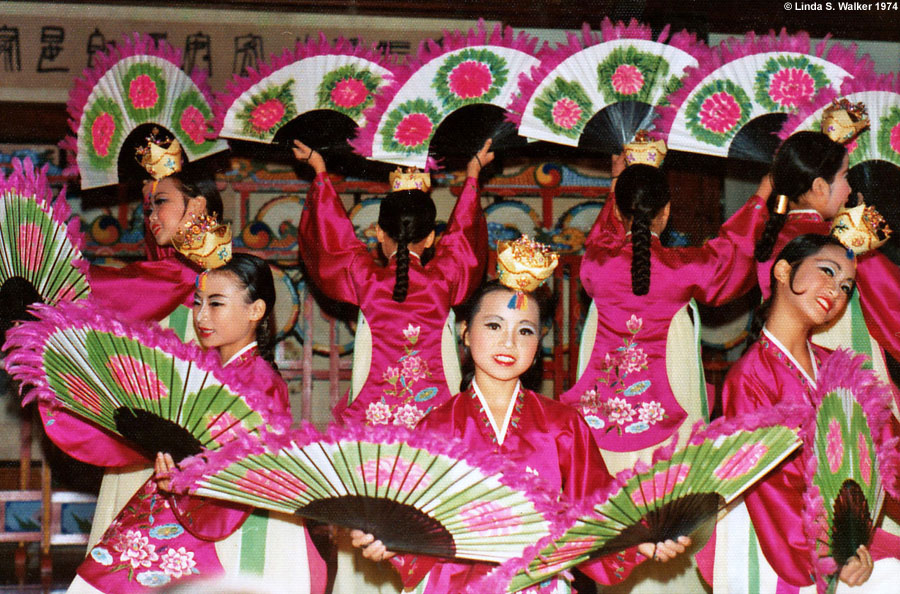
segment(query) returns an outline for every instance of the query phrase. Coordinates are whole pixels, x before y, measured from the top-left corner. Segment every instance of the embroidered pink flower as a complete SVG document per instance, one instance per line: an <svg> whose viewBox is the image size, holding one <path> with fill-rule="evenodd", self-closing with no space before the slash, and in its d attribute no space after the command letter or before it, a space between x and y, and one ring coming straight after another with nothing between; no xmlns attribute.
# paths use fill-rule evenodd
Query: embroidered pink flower
<svg viewBox="0 0 900 594"><path fill-rule="evenodd" d="M194 552L186 551L185 547L179 547L178 549L170 548L160 557L160 568L165 574L177 579L192 573L192 569L197 565L194 559Z"/></svg>
<svg viewBox="0 0 900 594"><path fill-rule="evenodd" d="M787 107L796 107L809 100L815 91L815 81L805 70L797 68L785 68L772 75L769 90L769 94L773 101L780 105Z"/></svg>
<svg viewBox="0 0 900 594"><path fill-rule="evenodd" d="M583 414L595 414L603 407L603 403L600 398L596 390L588 390L580 396L580 403L582 407Z"/></svg>
<svg viewBox="0 0 900 594"><path fill-rule="evenodd" d="M700 107L700 116L701 124L710 131L717 133L723 133L727 132L733 128L739 120L741 116L741 110L740 106L733 96L726 92L720 91L707 98Z"/></svg>
<svg viewBox="0 0 900 594"><path fill-rule="evenodd" d="M100 157L106 157L109 153L109 149L111 141L116 129L116 124L114 118L108 113L104 112L97 116L94 120L91 126L91 134L93 149Z"/></svg>
<svg viewBox="0 0 900 594"><path fill-rule="evenodd" d="M830 470L833 474L839 469L843 461L844 451L843 438L839 421L833 418L829 424L828 432L826 436L826 455Z"/></svg>
<svg viewBox="0 0 900 594"><path fill-rule="evenodd" d="M641 330L642 326L642 318L638 318L635 314L632 314L630 318L626 323L626 328L633 334L635 334Z"/></svg>
<svg viewBox="0 0 900 594"><path fill-rule="evenodd" d="M292 501L300 494L308 490L308 486L295 476L285 471L276 469L252 469L247 471L245 475L235 480L235 485L251 493L259 493L269 497L275 496L285 501Z"/></svg>
<svg viewBox="0 0 900 594"><path fill-rule="evenodd" d="M577 102L569 98L562 98L553 105L552 112L552 116L554 124L567 130L574 128L582 118L583 111Z"/></svg>
<svg viewBox="0 0 900 594"><path fill-rule="evenodd" d="M179 122L182 129L190 138L196 144L203 144L206 140L206 120L201 111L192 105L189 105L182 113Z"/></svg>
<svg viewBox="0 0 900 594"><path fill-rule="evenodd" d="M24 223L19 226L19 234L17 240L17 247L21 263L24 268L29 271L34 271L38 270L43 262L44 236L39 225L32 223Z"/></svg>
<svg viewBox="0 0 900 594"><path fill-rule="evenodd" d="M858 449L860 461L860 472L862 480L867 484L871 482L872 472L872 467L870 455L870 449L867 441L865 437L862 433L858 433Z"/></svg>
<svg viewBox="0 0 900 594"><path fill-rule="evenodd" d="M890 146L895 152L900 153L900 123L899 123L893 127L890 132Z"/></svg>
<svg viewBox="0 0 900 594"><path fill-rule="evenodd" d="M121 389L128 393L135 394L142 394L149 399L158 400L169 395L167 387L158 377L154 370L142 361L128 355L113 355L108 359L107 366L112 373L115 381Z"/></svg>
<svg viewBox="0 0 900 594"><path fill-rule="evenodd" d="M630 403L623 399L619 398L611 398L606 402L607 416L611 422L621 425L631 422L634 415L634 411Z"/></svg>
<svg viewBox="0 0 900 594"><path fill-rule="evenodd" d="M148 74L141 74L133 79L129 86L129 97L134 107L138 109L145 109L154 107L158 101L159 97L156 84Z"/></svg>
<svg viewBox="0 0 900 594"><path fill-rule="evenodd" d="M379 401L368 404L366 411L366 418L368 423L372 425L388 424L392 416L391 407L384 403Z"/></svg>
<svg viewBox="0 0 900 594"><path fill-rule="evenodd" d="M463 99L468 99L481 97L490 90L493 79L489 66L481 62L470 60L459 63L452 71L447 79L451 92Z"/></svg>
<svg viewBox="0 0 900 594"><path fill-rule="evenodd" d="M125 536L115 545L115 550L121 553L120 558L120 562L126 563L130 564L132 568L136 569L139 567L150 567L152 563L158 560L158 556L155 551L156 545L149 544L149 537L142 535L139 531L133 530L129 530Z"/></svg>
<svg viewBox="0 0 900 594"><path fill-rule="evenodd" d="M400 369L397 367L388 367L383 373L383 379L392 385L397 383L399 379L400 375Z"/></svg>
<svg viewBox="0 0 900 594"><path fill-rule="evenodd" d="M640 506L649 504L673 492L676 486L684 482L689 472L691 467L685 464L679 464L662 471L658 472L651 478L641 481L639 487L634 490L631 494L631 499L635 504Z"/></svg>
<svg viewBox="0 0 900 594"><path fill-rule="evenodd" d="M225 412L219 415L211 414L207 414L207 428L216 443L223 444L233 440L239 433L242 427L240 420L230 412Z"/></svg>
<svg viewBox="0 0 900 594"><path fill-rule="evenodd" d="M414 405L410 404L406 404L395 410L394 423L396 425L402 425L408 428L413 429L424 416L424 412Z"/></svg>
<svg viewBox="0 0 900 594"><path fill-rule="evenodd" d="M377 460L369 460L357 469L367 483L374 485L380 489L394 489L404 493L420 487L424 488L431 484L432 478L426 473L424 468L401 457L396 458L382 458Z"/></svg>
<svg viewBox="0 0 900 594"><path fill-rule="evenodd" d="M66 373L60 373L59 377L66 386L70 394L75 401L98 414L102 411L101 400L99 395L81 378L75 375Z"/></svg>
<svg viewBox="0 0 900 594"><path fill-rule="evenodd" d="M420 145L428 139L432 132L433 128L433 123L427 115L422 113L412 113L405 116L397 125L394 135L394 139L400 144L406 147L415 147Z"/></svg>
<svg viewBox="0 0 900 594"><path fill-rule="evenodd" d="M713 474L721 480L729 480L743 476L755 468L768 451L767 445L760 443L744 444L733 454L722 463L719 467L714 470Z"/></svg>
<svg viewBox="0 0 900 594"><path fill-rule="evenodd" d="M622 353L619 365L623 374L628 374L640 371L647 368L647 363L648 359L646 353L639 347L632 345L627 350Z"/></svg>
<svg viewBox="0 0 900 594"><path fill-rule="evenodd" d="M336 105L343 108L348 109L356 107L361 104L367 99L369 91L363 82L354 78L346 78L336 83L330 94L331 101Z"/></svg>
<svg viewBox="0 0 900 594"><path fill-rule="evenodd" d="M419 337L420 331L420 326L414 326L410 323L407 327L403 332L404 337L412 344L415 345Z"/></svg>
<svg viewBox="0 0 900 594"><path fill-rule="evenodd" d="M460 508L458 515L461 520L469 529L486 535L497 536L512 534L522 523L521 518L508 507L492 501L477 501L465 505Z"/></svg>
<svg viewBox="0 0 900 594"><path fill-rule="evenodd" d="M629 95L637 93L641 90L644 84L644 78L640 70L635 66L628 64L623 64L617 67L611 78L611 83L616 92L625 95Z"/></svg>
<svg viewBox="0 0 900 594"><path fill-rule="evenodd" d="M406 377L408 383L412 383L427 376L429 372L427 364L421 357L413 355L404 359L401 374Z"/></svg>
<svg viewBox="0 0 900 594"><path fill-rule="evenodd" d="M269 130L279 122L283 117L286 111L284 104L278 98L271 98L256 106L251 112L249 118L249 122L254 129L260 132L265 132Z"/></svg>
<svg viewBox="0 0 900 594"><path fill-rule="evenodd" d="M651 425L663 420L666 412L659 402L655 401L649 401L641 403L638 413L639 420L648 424Z"/></svg>

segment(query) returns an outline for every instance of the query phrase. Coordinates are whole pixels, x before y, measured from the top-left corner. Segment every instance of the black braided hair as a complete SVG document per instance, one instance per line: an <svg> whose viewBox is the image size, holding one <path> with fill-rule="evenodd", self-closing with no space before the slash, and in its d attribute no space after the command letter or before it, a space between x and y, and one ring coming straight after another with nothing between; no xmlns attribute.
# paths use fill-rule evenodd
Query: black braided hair
<svg viewBox="0 0 900 594"><path fill-rule="evenodd" d="M236 277L241 284L247 291L247 302L252 303L259 299L263 300L266 309L263 317L256 328L257 349L261 357L269 363L277 371L274 354L275 339L274 326L274 308L276 300L276 294L273 276L269 265L263 260L255 255L244 253L234 253L232 259L223 266L213 270L212 273L230 273Z"/></svg>
<svg viewBox="0 0 900 594"><path fill-rule="evenodd" d="M382 200L379 212L378 225L397 245L396 279L392 297L395 302L405 302L409 285L409 244L424 240L435 229L436 207L429 194L420 190L402 190L390 193Z"/></svg>
<svg viewBox="0 0 900 594"><path fill-rule="evenodd" d="M819 132L803 131L792 135L780 146L774 158L771 171L773 190L766 203L770 215L760 238L756 244L754 254L757 261L762 262L770 258L778 236L786 221L788 215L775 213L777 195L786 195L790 202L795 202L812 187L814 180L821 177L830 184L841 167L846 151L845 147Z"/></svg>
<svg viewBox="0 0 900 594"><path fill-rule="evenodd" d="M668 187L664 173L657 168L648 165L639 164L628 167L620 174L616 187L616 205L624 218L631 220L632 261L631 266L632 290L635 295L644 295L649 292L651 265L650 253L651 235L650 227L652 221L670 201Z"/></svg>
<svg viewBox="0 0 900 594"><path fill-rule="evenodd" d="M782 260L787 261L791 268L788 287L796 295L793 285L797 269L804 260L819 253L825 247L831 245L846 249L838 239L831 235L816 234L812 233L798 236L791 240L779 253L774 260L775 264ZM750 338L748 345L757 340L761 334L770 313L776 290L775 267L773 262L770 272L770 285L772 289L772 294L756 308L749 332Z"/></svg>

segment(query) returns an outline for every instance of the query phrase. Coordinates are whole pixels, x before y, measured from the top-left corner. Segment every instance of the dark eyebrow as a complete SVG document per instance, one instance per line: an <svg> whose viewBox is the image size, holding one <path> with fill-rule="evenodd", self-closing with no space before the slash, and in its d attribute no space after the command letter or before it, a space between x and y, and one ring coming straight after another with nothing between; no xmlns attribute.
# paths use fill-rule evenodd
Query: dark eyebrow
<svg viewBox="0 0 900 594"><path fill-rule="evenodd" d="M839 271L843 268L836 262L830 259L826 258L821 258L817 260L820 262L826 262L831 264L835 266Z"/></svg>

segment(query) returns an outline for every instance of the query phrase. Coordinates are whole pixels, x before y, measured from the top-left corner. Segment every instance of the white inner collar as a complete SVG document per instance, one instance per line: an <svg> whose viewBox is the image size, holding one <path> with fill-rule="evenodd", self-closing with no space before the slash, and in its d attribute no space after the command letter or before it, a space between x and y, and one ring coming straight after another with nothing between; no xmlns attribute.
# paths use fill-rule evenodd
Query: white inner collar
<svg viewBox="0 0 900 594"><path fill-rule="evenodd" d="M520 382L517 381L512 397L509 402L502 426L498 429L496 422L489 406L483 394L473 378L472 386L475 393L491 424L493 430L497 439L498 444L502 445L506 436L511 418L520 390Z"/></svg>
<svg viewBox="0 0 900 594"><path fill-rule="evenodd" d="M811 363L813 370L814 377L812 378L808 375L806 371L776 337L764 326L763 331L764 335L792 362L808 381L814 389L816 386L816 381L818 374L816 359L810 342L807 339L807 347L809 351Z"/></svg>
<svg viewBox="0 0 900 594"><path fill-rule="evenodd" d="M257 341L253 341L247 345L240 350L236 353L227 361L223 367L226 367L242 355L251 349L257 346Z"/></svg>

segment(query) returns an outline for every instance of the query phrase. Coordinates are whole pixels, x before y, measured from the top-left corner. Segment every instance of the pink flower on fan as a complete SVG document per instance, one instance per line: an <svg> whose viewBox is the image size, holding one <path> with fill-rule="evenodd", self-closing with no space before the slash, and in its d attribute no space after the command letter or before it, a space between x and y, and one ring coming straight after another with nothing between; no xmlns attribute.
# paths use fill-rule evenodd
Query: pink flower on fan
<svg viewBox="0 0 900 594"><path fill-rule="evenodd" d="M647 364L648 360L647 355L642 348L632 345L622 353L619 365L624 374L628 374L637 372L647 368Z"/></svg>
<svg viewBox="0 0 900 594"><path fill-rule="evenodd" d="M190 138L196 144L203 144L206 140L207 125L206 120L201 111L192 105L189 105L182 113L179 122L182 129Z"/></svg>
<svg viewBox="0 0 900 594"><path fill-rule="evenodd" d="M635 489L630 495L633 502L638 506L647 505L672 493L677 486L684 482L688 475L691 467L685 464L679 464L658 472L653 477L640 482L639 487Z"/></svg>
<svg viewBox="0 0 900 594"><path fill-rule="evenodd" d="M19 234L17 240L17 247L21 263L26 270L33 271L38 270L43 262L44 239L44 235L39 225L32 223L24 223L19 226Z"/></svg>
<svg viewBox="0 0 900 594"><path fill-rule="evenodd" d="M843 438L840 424L838 420L832 419L829 424L828 432L826 436L826 455L830 471L835 474L841 466L843 461L844 451Z"/></svg>
<svg viewBox="0 0 900 594"><path fill-rule="evenodd" d="M130 84L128 92L131 102L136 109L147 109L155 106L159 98L156 84L148 74L141 74L133 79Z"/></svg>
<svg viewBox="0 0 900 594"><path fill-rule="evenodd" d="M424 411L412 404L405 404L396 410L394 418L394 425L403 425L412 430L424 416Z"/></svg>
<svg viewBox="0 0 900 594"><path fill-rule="evenodd" d="M196 565L193 552L186 551L185 547L179 547L178 549L170 548L160 557L160 569L167 575L177 579L185 575L190 575L193 569Z"/></svg>
<svg viewBox="0 0 900 594"><path fill-rule="evenodd" d="M651 425L663 420L665 416L665 410L658 401L648 401L646 402L642 402L638 411L639 420L648 424Z"/></svg>
<svg viewBox="0 0 900 594"><path fill-rule="evenodd" d="M582 118L583 111L577 102L569 98L564 97L559 100L553 105L552 112L552 116L554 124L567 130L574 128Z"/></svg>
<svg viewBox="0 0 900 594"><path fill-rule="evenodd" d="M348 77L337 82L331 92L330 97L332 102L336 105L343 108L348 109L356 107L361 104L367 99L369 92L365 84L361 81L354 78Z"/></svg>
<svg viewBox="0 0 900 594"><path fill-rule="evenodd" d="M768 451L767 446L761 443L744 444L732 455L723 462L719 467L714 470L713 474L721 480L729 480L743 476L755 468Z"/></svg>
<svg viewBox="0 0 900 594"><path fill-rule="evenodd" d="M102 410L100 397L82 378L72 374L64 373L60 373L59 377L65 385L73 399L80 404L92 411L99 414Z"/></svg>
<svg viewBox="0 0 900 594"><path fill-rule="evenodd" d="M773 101L782 106L789 107L796 107L808 101L815 92L815 81L805 70L797 68L785 68L772 75L769 90L769 94Z"/></svg>
<svg viewBox="0 0 900 594"><path fill-rule="evenodd" d="M406 377L408 382L412 383L418 380L426 377L429 373L427 364L421 357L413 355L414 356L409 356L403 360L401 374Z"/></svg>
<svg viewBox="0 0 900 594"><path fill-rule="evenodd" d="M611 83L614 89L619 93L623 95L629 95L637 93L641 90L644 84L644 78L640 70L635 66L628 64L623 64L617 67L611 78Z"/></svg>
<svg viewBox="0 0 900 594"><path fill-rule="evenodd" d="M128 355L113 355L108 359L107 366L111 372L116 383L121 389L130 394L141 395L152 400L158 400L169 395L166 385L160 380L155 372L151 367L140 360Z"/></svg>
<svg viewBox="0 0 900 594"><path fill-rule="evenodd" d="M900 123L899 123L893 127L890 132L890 146L895 152L900 153Z"/></svg>
<svg viewBox="0 0 900 594"><path fill-rule="evenodd" d="M420 113L410 113L404 117L398 124L394 133L394 138L399 144L410 148L415 147L425 142L431 134L433 129L433 124L430 118L426 114Z"/></svg>
<svg viewBox="0 0 900 594"><path fill-rule="evenodd" d="M623 425L632 421L634 415L634 411L630 403L623 399L619 398L611 398L606 402L607 416L611 422Z"/></svg>
<svg viewBox="0 0 900 594"><path fill-rule="evenodd" d="M412 463L401 457L395 458L382 458L365 462L361 467L357 467L357 471L362 475L366 483L374 485L382 491L386 488L406 493L414 489L427 487L432 481L431 476L427 474L422 466Z"/></svg>
<svg viewBox="0 0 900 594"><path fill-rule="evenodd" d="M403 335L411 344L415 345L419 337L420 331L420 326L413 326L410 322L405 330L403 330Z"/></svg>
<svg viewBox="0 0 900 594"><path fill-rule="evenodd" d="M469 60L460 63L449 73L448 82L450 90L459 97L463 99L471 99L480 97L489 91L493 82L493 78L489 66L481 62Z"/></svg>
<svg viewBox="0 0 900 594"><path fill-rule="evenodd" d="M626 323L626 328L633 334L635 334L641 330L642 326L642 318L638 318L636 315L632 314L630 318Z"/></svg>
<svg viewBox="0 0 900 594"><path fill-rule="evenodd" d="M277 98L271 98L256 106L251 112L249 116L249 122L254 129L260 132L265 132L269 130L281 120L285 114L286 109L283 103Z"/></svg>
<svg viewBox="0 0 900 594"><path fill-rule="evenodd" d="M740 106L733 96L724 91L720 91L707 98L702 104L700 110L700 116L701 124L710 131L717 133L724 133L732 129L740 119L741 115L741 110Z"/></svg>
<svg viewBox="0 0 900 594"><path fill-rule="evenodd" d="M366 410L366 422L372 425L388 424L392 416L392 414L390 406L383 402L377 401L369 404Z"/></svg>
<svg viewBox="0 0 900 594"><path fill-rule="evenodd" d="M235 485L249 493L257 493L270 497L274 495L284 501L294 501L298 495L307 491L309 487L293 475L283 470L275 469L249 469L245 475L235 480Z"/></svg>
<svg viewBox="0 0 900 594"><path fill-rule="evenodd" d="M207 415L207 428L214 441L219 444L223 444L233 440L238 435L242 425L238 418L231 413L227 411L219 415L211 413Z"/></svg>
<svg viewBox="0 0 900 594"><path fill-rule="evenodd" d="M872 467L870 455L870 449L867 441L863 433L858 433L858 446L860 470L861 477L866 484L871 483Z"/></svg>
<svg viewBox="0 0 900 594"><path fill-rule="evenodd" d="M140 567L150 567L153 562L157 561L159 557L155 551L156 545L149 544L149 537L142 535L139 531L133 530L129 530L126 534L114 547L117 552L121 553L120 558L120 562L130 564L132 568L136 569Z"/></svg>
<svg viewBox="0 0 900 594"><path fill-rule="evenodd" d="M482 534L493 536L500 536L514 533L522 523L522 519L507 506L490 501L475 501L462 506L459 511L459 517L470 531L477 531Z"/></svg>
<svg viewBox="0 0 900 594"><path fill-rule="evenodd" d="M92 145L95 152L101 157L106 157L109 153L109 149L111 141L116 129L116 124L114 118L108 113L104 112L97 116L94 120L91 126L91 131Z"/></svg>

